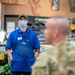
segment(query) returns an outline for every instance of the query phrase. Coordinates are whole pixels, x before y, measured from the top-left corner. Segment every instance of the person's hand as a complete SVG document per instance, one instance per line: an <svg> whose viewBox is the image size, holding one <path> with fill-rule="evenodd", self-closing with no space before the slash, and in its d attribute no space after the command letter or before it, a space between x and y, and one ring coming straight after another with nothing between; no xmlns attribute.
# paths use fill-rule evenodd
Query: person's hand
<svg viewBox="0 0 75 75"><path fill-rule="evenodd" d="M35 57L36 59L39 55L39 52L35 52Z"/></svg>
<svg viewBox="0 0 75 75"><path fill-rule="evenodd" d="M9 60L12 61L12 57L10 57Z"/></svg>
<svg viewBox="0 0 75 75"><path fill-rule="evenodd" d="M9 61L12 61L12 57L8 57Z"/></svg>
<svg viewBox="0 0 75 75"><path fill-rule="evenodd" d="M8 50L6 51L10 61L12 61L12 57L11 50Z"/></svg>

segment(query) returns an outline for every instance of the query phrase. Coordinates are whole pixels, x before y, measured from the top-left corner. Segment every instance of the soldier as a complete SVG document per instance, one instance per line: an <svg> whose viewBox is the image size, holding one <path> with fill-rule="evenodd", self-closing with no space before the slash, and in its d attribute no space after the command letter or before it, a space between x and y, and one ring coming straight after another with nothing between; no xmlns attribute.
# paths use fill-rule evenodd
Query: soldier
<svg viewBox="0 0 75 75"><path fill-rule="evenodd" d="M46 25L46 28L44 32L45 34L45 36L49 44L53 45L52 46L50 49L45 51L41 53L39 57L37 59L35 63L32 68L33 68L32 73L32 75L75 75L75 48L72 43L67 42L66 37L69 33L70 32L70 28L68 20L66 18L59 16L56 16L49 18L48 21L47 20L45 27Z"/></svg>

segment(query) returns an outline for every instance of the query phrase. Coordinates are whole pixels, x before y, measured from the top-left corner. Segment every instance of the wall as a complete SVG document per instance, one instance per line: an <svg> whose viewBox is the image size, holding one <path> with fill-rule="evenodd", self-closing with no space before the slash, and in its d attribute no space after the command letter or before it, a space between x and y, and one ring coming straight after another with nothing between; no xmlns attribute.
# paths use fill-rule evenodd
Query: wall
<svg viewBox="0 0 75 75"><path fill-rule="evenodd" d="M1 18L2 8L1 10L2 6L0 2L0 30L1 28Z"/></svg>
<svg viewBox="0 0 75 75"><path fill-rule="evenodd" d="M4 27L4 9L3 9L4 7L1 2L0 5L0 29L3 29Z"/></svg>
<svg viewBox="0 0 75 75"><path fill-rule="evenodd" d="M0 0L1 3L10 4L21 4L26 5L27 4L27 0Z"/></svg>
<svg viewBox="0 0 75 75"><path fill-rule="evenodd" d="M64 16L68 18L75 18L75 13L71 12L70 11L70 6L68 0L60 0L60 10L58 11L53 11L51 8L52 1L50 0L26 0L28 1L27 5L5 5L5 14L8 15L15 15L24 14L38 16L44 16L48 17L46 16L50 17L48 16L59 15Z"/></svg>

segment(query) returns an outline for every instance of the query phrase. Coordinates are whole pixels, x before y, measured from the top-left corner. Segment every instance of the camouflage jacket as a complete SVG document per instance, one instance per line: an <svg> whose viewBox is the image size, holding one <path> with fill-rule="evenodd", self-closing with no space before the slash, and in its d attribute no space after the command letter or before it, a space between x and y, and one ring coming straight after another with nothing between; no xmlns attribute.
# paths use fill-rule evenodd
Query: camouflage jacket
<svg viewBox="0 0 75 75"><path fill-rule="evenodd" d="M32 68L32 75L75 75L75 45L73 45L69 43L64 43L66 44L54 44L53 47L48 50L47 50L40 54L40 55L37 59L35 63Z"/></svg>

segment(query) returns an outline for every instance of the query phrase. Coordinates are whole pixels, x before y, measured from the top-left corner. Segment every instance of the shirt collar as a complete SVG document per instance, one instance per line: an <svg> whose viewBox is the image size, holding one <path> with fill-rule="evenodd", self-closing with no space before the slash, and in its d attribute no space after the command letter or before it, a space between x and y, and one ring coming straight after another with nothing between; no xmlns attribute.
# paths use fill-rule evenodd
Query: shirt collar
<svg viewBox="0 0 75 75"><path fill-rule="evenodd" d="M28 27L24 33L28 33L30 29ZM19 33L23 33L20 28L19 29Z"/></svg>

